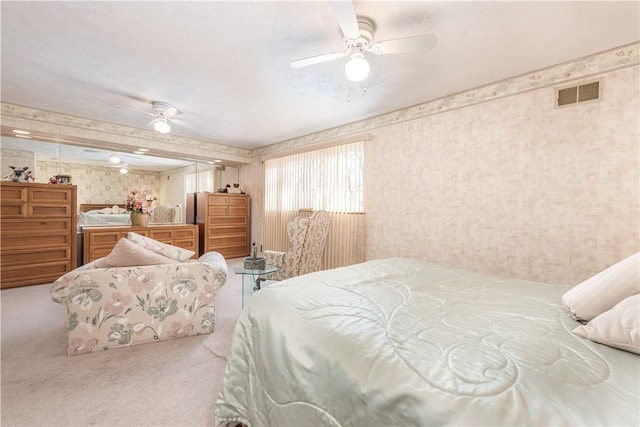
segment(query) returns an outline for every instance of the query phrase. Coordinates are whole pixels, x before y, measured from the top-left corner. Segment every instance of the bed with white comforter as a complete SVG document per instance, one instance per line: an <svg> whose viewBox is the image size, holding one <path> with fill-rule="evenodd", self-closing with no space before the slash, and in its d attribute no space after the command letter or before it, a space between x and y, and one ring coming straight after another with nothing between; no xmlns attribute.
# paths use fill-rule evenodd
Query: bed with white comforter
<svg viewBox="0 0 640 427"><path fill-rule="evenodd" d="M386 259L310 274L273 284L256 293L245 306L236 327L222 391L216 404L216 421L219 427L233 421L253 426L328 426L527 425L638 425L640 408L640 356L590 341L570 332L580 323L568 317L559 299L571 287L498 278L409 259Z"/></svg>

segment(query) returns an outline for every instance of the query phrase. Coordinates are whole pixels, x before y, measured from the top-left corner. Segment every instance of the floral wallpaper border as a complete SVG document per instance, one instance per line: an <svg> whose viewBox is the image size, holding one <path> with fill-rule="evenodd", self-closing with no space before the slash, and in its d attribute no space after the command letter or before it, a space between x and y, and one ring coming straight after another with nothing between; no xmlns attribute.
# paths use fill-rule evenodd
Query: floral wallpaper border
<svg viewBox="0 0 640 427"><path fill-rule="evenodd" d="M194 156L222 154L229 160L248 163L255 157L303 147L312 144L426 116L444 112L521 93L538 88L570 82L570 81L640 64L640 41L606 51L469 90L463 92L349 124L284 141L265 147L249 150L187 138L159 135L153 131L133 128L69 115L1 102L2 123L8 126L18 126L21 120L26 120L44 132L54 132L61 134L60 126L65 126L73 136L106 140L117 144L142 146Z"/></svg>
<svg viewBox="0 0 640 427"><path fill-rule="evenodd" d="M182 156L206 159L220 157L224 160L246 163L250 160L250 150L199 140L172 135L161 135L154 131L129 127L65 114L2 102L0 103L3 126L21 128L26 128L48 135L65 135L68 139L52 140L52 142L75 143L102 148L98 142L109 142L115 145L142 147L158 152L180 153Z"/></svg>
<svg viewBox="0 0 640 427"><path fill-rule="evenodd" d="M622 68L640 64L640 42L631 44L544 69L525 74L417 105L353 123L285 141L259 149L253 149L252 155L257 156L295 149L303 146L350 135L406 121L498 99L549 86L564 84L571 81L600 74Z"/></svg>

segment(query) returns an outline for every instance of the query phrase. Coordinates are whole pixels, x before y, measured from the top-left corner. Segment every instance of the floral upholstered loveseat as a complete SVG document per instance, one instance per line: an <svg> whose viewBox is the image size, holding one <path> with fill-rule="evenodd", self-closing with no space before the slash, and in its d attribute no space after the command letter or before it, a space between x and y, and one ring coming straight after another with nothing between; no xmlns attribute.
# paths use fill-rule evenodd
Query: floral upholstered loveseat
<svg viewBox="0 0 640 427"><path fill-rule="evenodd" d="M208 252L196 260L164 264L130 267L97 268L94 261L66 274L55 281L50 290L53 301L67 305L68 356L107 349L214 332L215 324L215 292L226 282L228 271L224 258L218 252Z"/></svg>

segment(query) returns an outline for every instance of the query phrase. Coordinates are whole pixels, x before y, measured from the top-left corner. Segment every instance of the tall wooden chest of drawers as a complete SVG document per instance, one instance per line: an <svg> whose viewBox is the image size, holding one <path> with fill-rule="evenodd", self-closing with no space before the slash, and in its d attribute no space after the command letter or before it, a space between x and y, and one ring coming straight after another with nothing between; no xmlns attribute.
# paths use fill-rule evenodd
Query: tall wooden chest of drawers
<svg viewBox="0 0 640 427"><path fill-rule="evenodd" d="M129 232L134 232L161 242L186 249L191 250L195 252L194 258L197 258L198 250L198 226L191 224L172 224L166 225L132 226L130 225L118 226L87 226L83 227L83 263L85 264L108 255L116 244L122 238L126 238Z"/></svg>
<svg viewBox="0 0 640 427"><path fill-rule="evenodd" d="M1 222L0 242L1 270L0 274L1 288L6 288L37 284L43 284L52 282L62 275L76 268L76 226L77 214L76 185L64 185L6 182L0 182L0 218Z"/></svg>
<svg viewBox="0 0 640 427"><path fill-rule="evenodd" d="M195 204L196 222L199 226L199 237L201 253L216 251L220 253L226 258L248 256L250 252L250 197L246 194L214 193L196 193Z"/></svg>

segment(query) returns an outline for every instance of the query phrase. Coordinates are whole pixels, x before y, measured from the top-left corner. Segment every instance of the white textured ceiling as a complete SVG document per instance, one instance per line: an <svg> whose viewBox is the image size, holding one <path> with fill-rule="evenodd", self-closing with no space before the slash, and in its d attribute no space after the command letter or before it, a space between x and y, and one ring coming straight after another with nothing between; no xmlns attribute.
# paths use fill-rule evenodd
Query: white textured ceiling
<svg viewBox="0 0 640 427"><path fill-rule="evenodd" d="M343 49L341 34L328 1L96 2L1 2L2 101L144 129L153 100L170 102L183 111L184 126L174 126L172 134L243 148L254 148L349 123L637 41L639 36L639 1L506 2L355 1L355 12L373 19L377 27L374 41L435 32L439 42L431 52L420 54L369 56L373 73L364 84L348 84L342 70L347 58L300 69L290 68L289 61Z"/></svg>

